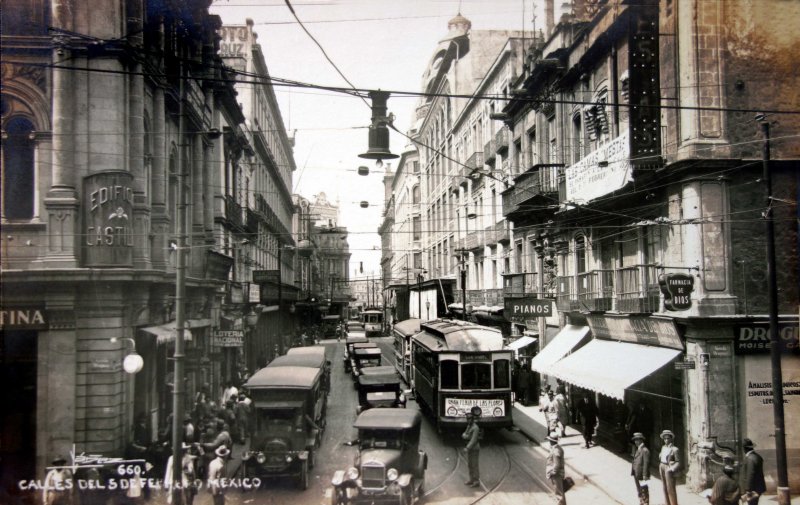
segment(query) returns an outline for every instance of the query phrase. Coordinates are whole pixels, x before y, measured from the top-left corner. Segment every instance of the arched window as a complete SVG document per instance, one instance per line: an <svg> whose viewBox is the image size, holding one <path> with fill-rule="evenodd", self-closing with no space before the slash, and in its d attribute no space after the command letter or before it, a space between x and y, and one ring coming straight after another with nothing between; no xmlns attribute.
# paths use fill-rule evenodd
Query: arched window
<svg viewBox="0 0 800 505"><path fill-rule="evenodd" d="M31 134L35 131L33 125L26 117L13 117L5 123L5 137L2 144L3 178L3 216L7 219L32 219L34 214L34 191L35 187L34 152L35 144Z"/></svg>
<svg viewBox="0 0 800 505"><path fill-rule="evenodd" d="M419 204L421 197L419 184L412 187L412 203L415 204Z"/></svg>

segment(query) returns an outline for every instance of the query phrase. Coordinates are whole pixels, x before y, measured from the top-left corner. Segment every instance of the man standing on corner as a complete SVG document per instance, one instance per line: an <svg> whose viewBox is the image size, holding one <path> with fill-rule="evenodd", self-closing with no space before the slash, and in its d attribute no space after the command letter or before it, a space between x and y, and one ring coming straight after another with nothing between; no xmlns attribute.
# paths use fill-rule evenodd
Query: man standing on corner
<svg viewBox="0 0 800 505"><path fill-rule="evenodd" d="M231 451L224 445L222 445L215 450L216 458L209 463L208 474L208 483L209 491L212 496L213 501L213 505L224 505L225 501L224 492L222 485L222 479L226 476L225 471L225 467L226 459Z"/></svg>
<svg viewBox="0 0 800 505"><path fill-rule="evenodd" d="M680 468L680 462L679 449L673 445L674 437L674 433L669 430L662 430L661 437L664 443L659 454L659 471L664 493L665 505L678 505L676 487L676 482L677 474Z"/></svg>
<svg viewBox="0 0 800 505"><path fill-rule="evenodd" d="M645 443L645 437L640 431L633 434L632 440L636 447L636 451L633 460L631 474L634 478L640 505L649 505L649 487L650 471L649 467L650 459L650 452Z"/></svg>
<svg viewBox="0 0 800 505"><path fill-rule="evenodd" d="M558 444L559 438L557 432L552 432L546 437L550 444L550 450L546 459L546 476L552 484L557 505L566 505L564 486L564 479L565 475L564 464L564 453L563 448Z"/></svg>
<svg viewBox="0 0 800 505"><path fill-rule="evenodd" d="M469 475L469 480L464 483L472 487L477 487L480 485L479 464L479 452L480 446L479 442L480 436L480 428L477 423L477 420L480 416L482 412L479 406L474 406L466 416L467 420L467 426L465 431L462 435L462 439L467 441L466 447Z"/></svg>
<svg viewBox="0 0 800 505"><path fill-rule="evenodd" d="M753 450L755 445L751 439L745 438L742 443L744 452L743 471L744 480L742 486L745 492L745 497L748 505L758 505L760 497L766 490L765 480L763 470L763 458Z"/></svg>
<svg viewBox="0 0 800 505"><path fill-rule="evenodd" d="M597 423L598 411L597 407L593 398L592 399L589 392L585 393L581 402L579 403L577 408L583 420L583 435L585 442L585 446L588 450L594 444L592 440Z"/></svg>

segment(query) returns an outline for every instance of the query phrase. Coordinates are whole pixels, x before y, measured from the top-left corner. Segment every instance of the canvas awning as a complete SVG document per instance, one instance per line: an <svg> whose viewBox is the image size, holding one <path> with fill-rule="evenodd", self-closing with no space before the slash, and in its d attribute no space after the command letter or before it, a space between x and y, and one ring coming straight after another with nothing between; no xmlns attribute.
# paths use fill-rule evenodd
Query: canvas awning
<svg viewBox="0 0 800 505"><path fill-rule="evenodd" d="M163 325L154 326L141 328L142 331L155 335L157 339L157 343L161 344L175 341L177 337L176 322L172 321ZM187 319L184 325L184 341L192 341L192 334L190 330L194 328L199 328L211 326L211 319Z"/></svg>
<svg viewBox="0 0 800 505"><path fill-rule="evenodd" d="M588 334L590 330L588 326L566 325L556 336L551 342L547 343L531 361L531 369L541 373L550 374L550 367L574 349Z"/></svg>
<svg viewBox="0 0 800 505"><path fill-rule="evenodd" d="M536 342L538 339L533 337L527 336L523 336L510 343L506 347L507 349L516 351L526 346Z"/></svg>
<svg viewBox="0 0 800 505"><path fill-rule="evenodd" d="M665 366L683 352L680 350L629 343L594 339L585 346L554 364L547 373L569 383L624 401L624 391L633 385Z"/></svg>

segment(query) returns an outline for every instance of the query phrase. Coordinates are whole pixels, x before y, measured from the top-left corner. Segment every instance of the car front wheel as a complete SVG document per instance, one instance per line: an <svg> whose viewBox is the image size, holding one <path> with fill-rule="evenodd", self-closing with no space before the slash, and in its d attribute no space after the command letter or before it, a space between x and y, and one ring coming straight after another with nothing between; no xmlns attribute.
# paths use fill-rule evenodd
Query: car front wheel
<svg viewBox="0 0 800 505"><path fill-rule="evenodd" d="M334 488L332 492L331 499L331 505L347 505L347 494L345 489L341 488Z"/></svg>

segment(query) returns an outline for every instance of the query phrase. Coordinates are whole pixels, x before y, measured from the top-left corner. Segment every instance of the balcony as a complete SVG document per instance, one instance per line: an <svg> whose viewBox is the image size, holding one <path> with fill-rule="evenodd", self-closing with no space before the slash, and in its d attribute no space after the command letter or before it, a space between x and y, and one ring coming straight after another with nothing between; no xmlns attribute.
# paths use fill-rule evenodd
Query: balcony
<svg viewBox="0 0 800 505"><path fill-rule="evenodd" d="M503 275L503 294L504 298L517 298L527 296L535 296L539 295L538 274L536 273L526 272L528 273L516 273Z"/></svg>
<svg viewBox="0 0 800 505"><path fill-rule="evenodd" d="M503 210L504 216L513 218L514 214L524 212L523 205L538 196L553 196L559 193L559 182L563 177L564 164L541 164L533 166L515 179L514 186L503 192Z"/></svg>
<svg viewBox="0 0 800 505"><path fill-rule="evenodd" d="M509 130L506 126L497 131L496 136L495 134L496 153L500 154L504 154L508 151L509 143Z"/></svg>
<svg viewBox="0 0 800 505"><path fill-rule="evenodd" d="M496 158L496 142L495 138L490 139L484 146L483 152L485 156L485 163L493 166Z"/></svg>
<svg viewBox="0 0 800 505"><path fill-rule="evenodd" d="M579 310L580 306L575 291L575 276L557 276L556 305L559 311L565 312Z"/></svg>
<svg viewBox="0 0 800 505"><path fill-rule="evenodd" d="M510 234L508 230L507 221L503 221L486 227L484 231L484 241L486 245L492 244L503 243L507 244L510 240Z"/></svg>
<svg viewBox="0 0 800 505"><path fill-rule="evenodd" d="M620 312L633 313L651 313L660 311L659 286L657 276L657 266L649 264L616 269L616 310Z"/></svg>
<svg viewBox="0 0 800 505"><path fill-rule="evenodd" d="M468 250L475 250L480 248L484 245L482 240L480 232L476 231L475 232L471 232L466 236L465 241L464 248Z"/></svg>
<svg viewBox="0 0 800 505"><path fill-rule="evenodd" d="M592 270L594 271L582 273L577 275L577 296L581 309L593 312L600 311L607 311L612 309L614 282L614 270Z"/></svg>
<svg viewBox="0 0 800 505"><path fill-rule="evenodd" d="M478 151L474 153L466 160L465 164L468 170L482 170L484 166L484 159L483 152Z"/></svg>
<svg viewBox="0 0 800 505"><path fill-rule="evenodd" d="M230 226L241 231L244 229L242 206L237 203L232 196L225 196L225 218Z"/></svg>

